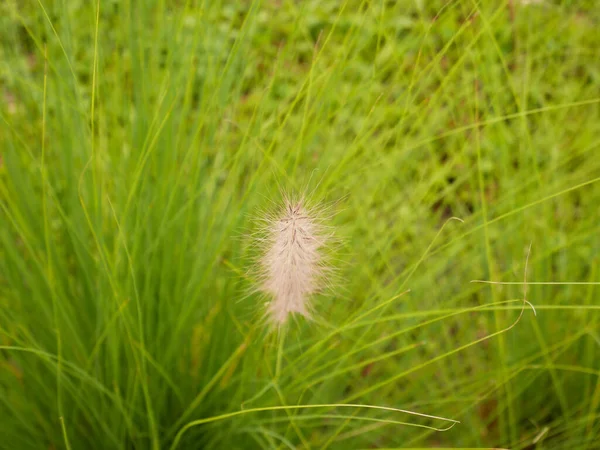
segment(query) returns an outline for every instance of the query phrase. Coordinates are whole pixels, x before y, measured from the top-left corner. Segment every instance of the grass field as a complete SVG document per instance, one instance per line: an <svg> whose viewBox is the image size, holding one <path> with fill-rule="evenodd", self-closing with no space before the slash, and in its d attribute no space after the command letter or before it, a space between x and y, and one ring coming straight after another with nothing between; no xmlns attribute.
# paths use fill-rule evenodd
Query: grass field
<svg viewBox="0 0 600 450"><path fill-rule="evenodd" d="M260 0L216 1L188 0L5 0L0 3L0 449L17 449L484 448L592 450L600 448L600 13L595 0L408 1ZM328 289L312 298L313 320L297 316L278 329L264 319L267 297L256 292L254 232L260 212L281 203L281 191L303 193L329 208L326 221L337 237L330 255L333 278ZM472 279L510 284L474 283Z"/></svg>

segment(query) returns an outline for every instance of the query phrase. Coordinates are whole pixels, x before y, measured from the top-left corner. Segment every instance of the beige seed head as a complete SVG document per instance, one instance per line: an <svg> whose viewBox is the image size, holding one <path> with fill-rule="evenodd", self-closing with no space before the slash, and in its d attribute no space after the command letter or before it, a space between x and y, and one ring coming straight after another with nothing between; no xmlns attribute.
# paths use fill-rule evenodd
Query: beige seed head
<svg viewBox="0 0 600 450"><path fill-rule="evenodd" d="M291 314L297 313L310 318L309 297L319 291L322 286L324 272L321 253L325 238L318 220L304 204L303 199L295 201L285 198L281 213L268 221L267 228L266 247L260 261L262 276L260 289L272 298L267 309L272 322L282 326Z"/></svg>

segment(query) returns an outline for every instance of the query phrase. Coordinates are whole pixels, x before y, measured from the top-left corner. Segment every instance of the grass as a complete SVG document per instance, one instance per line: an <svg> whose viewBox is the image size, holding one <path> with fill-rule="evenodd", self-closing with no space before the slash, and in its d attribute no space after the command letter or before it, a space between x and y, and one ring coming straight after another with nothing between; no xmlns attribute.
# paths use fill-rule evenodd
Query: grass
<svg viewBox="0 0 600 450"><path fill-rule="evenodd" d="M124 1L7 0L0 9L0 449L281 448L429 448L594 449L600 439L599 223L600 183L600 14L593 1L353 1ZM281 188L337 205L331 224L342 244L335 256L339 281L334 290L313 298L314 321L296 318L275 334L263 322L266 298L251 293L252 217L278 199ZM523 307L524 288L538 315ZM516 283L486 285L472 280Z"/></svg>

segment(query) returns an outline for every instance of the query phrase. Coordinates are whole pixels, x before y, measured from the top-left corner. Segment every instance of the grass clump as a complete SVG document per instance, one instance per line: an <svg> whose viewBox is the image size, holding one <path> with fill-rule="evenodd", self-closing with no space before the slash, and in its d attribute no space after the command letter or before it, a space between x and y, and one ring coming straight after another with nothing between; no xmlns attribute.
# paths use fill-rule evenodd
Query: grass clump
<svg viewBox="0 0 600 450"><path fill-rule="evenodd" d="M410 447L594 449L599 438L600 370L597 297L600 176L599 13L593 2L481 2L465 0L441 2L283 1L217 2L10 0L0 6L0 448L149 448ZM330 222L340 237L339 287L332 292L307 289L318 308L314 321L291 320L281 333L267 333L262 320L264 297L246 294L257 281L244 276L254 251L238 236L279 185L297 192L315 172L314 197L345 200ZM503 333L523 312L523 273L527 273L527 300L536 307L537 317L525 310L518 325ZM486 285L469 280L520 283Z"/></svg>

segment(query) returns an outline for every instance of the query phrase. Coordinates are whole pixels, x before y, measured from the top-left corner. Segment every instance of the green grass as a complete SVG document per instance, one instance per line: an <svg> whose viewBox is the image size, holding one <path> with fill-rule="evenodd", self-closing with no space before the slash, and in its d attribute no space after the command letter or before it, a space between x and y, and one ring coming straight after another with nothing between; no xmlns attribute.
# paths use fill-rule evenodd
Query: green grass
<svg viewBox="0 0 600 450"><path fill-rule="evenodd" d="M522 1L319 1L7 0L0 5L0 449L382 448L419 447L542 449L595 449L600 439L600 219L600 11L594 1L548 0L523 6ZM336 204L332 223L342 244L336 253L336 288L314 299L315 321L294 320L276 334L263 323L265 298L251 292L252 217L279 198L279 190L311 191L314 199ZM528 306L512 329L522 309L525 276L528 297L538 316ZM461 421L445 432L453 422L415 415L411 411ZM518 283L505 285L469 283L476 279ZM339 404L371 405L410 411L344 406Z"/></svg>

